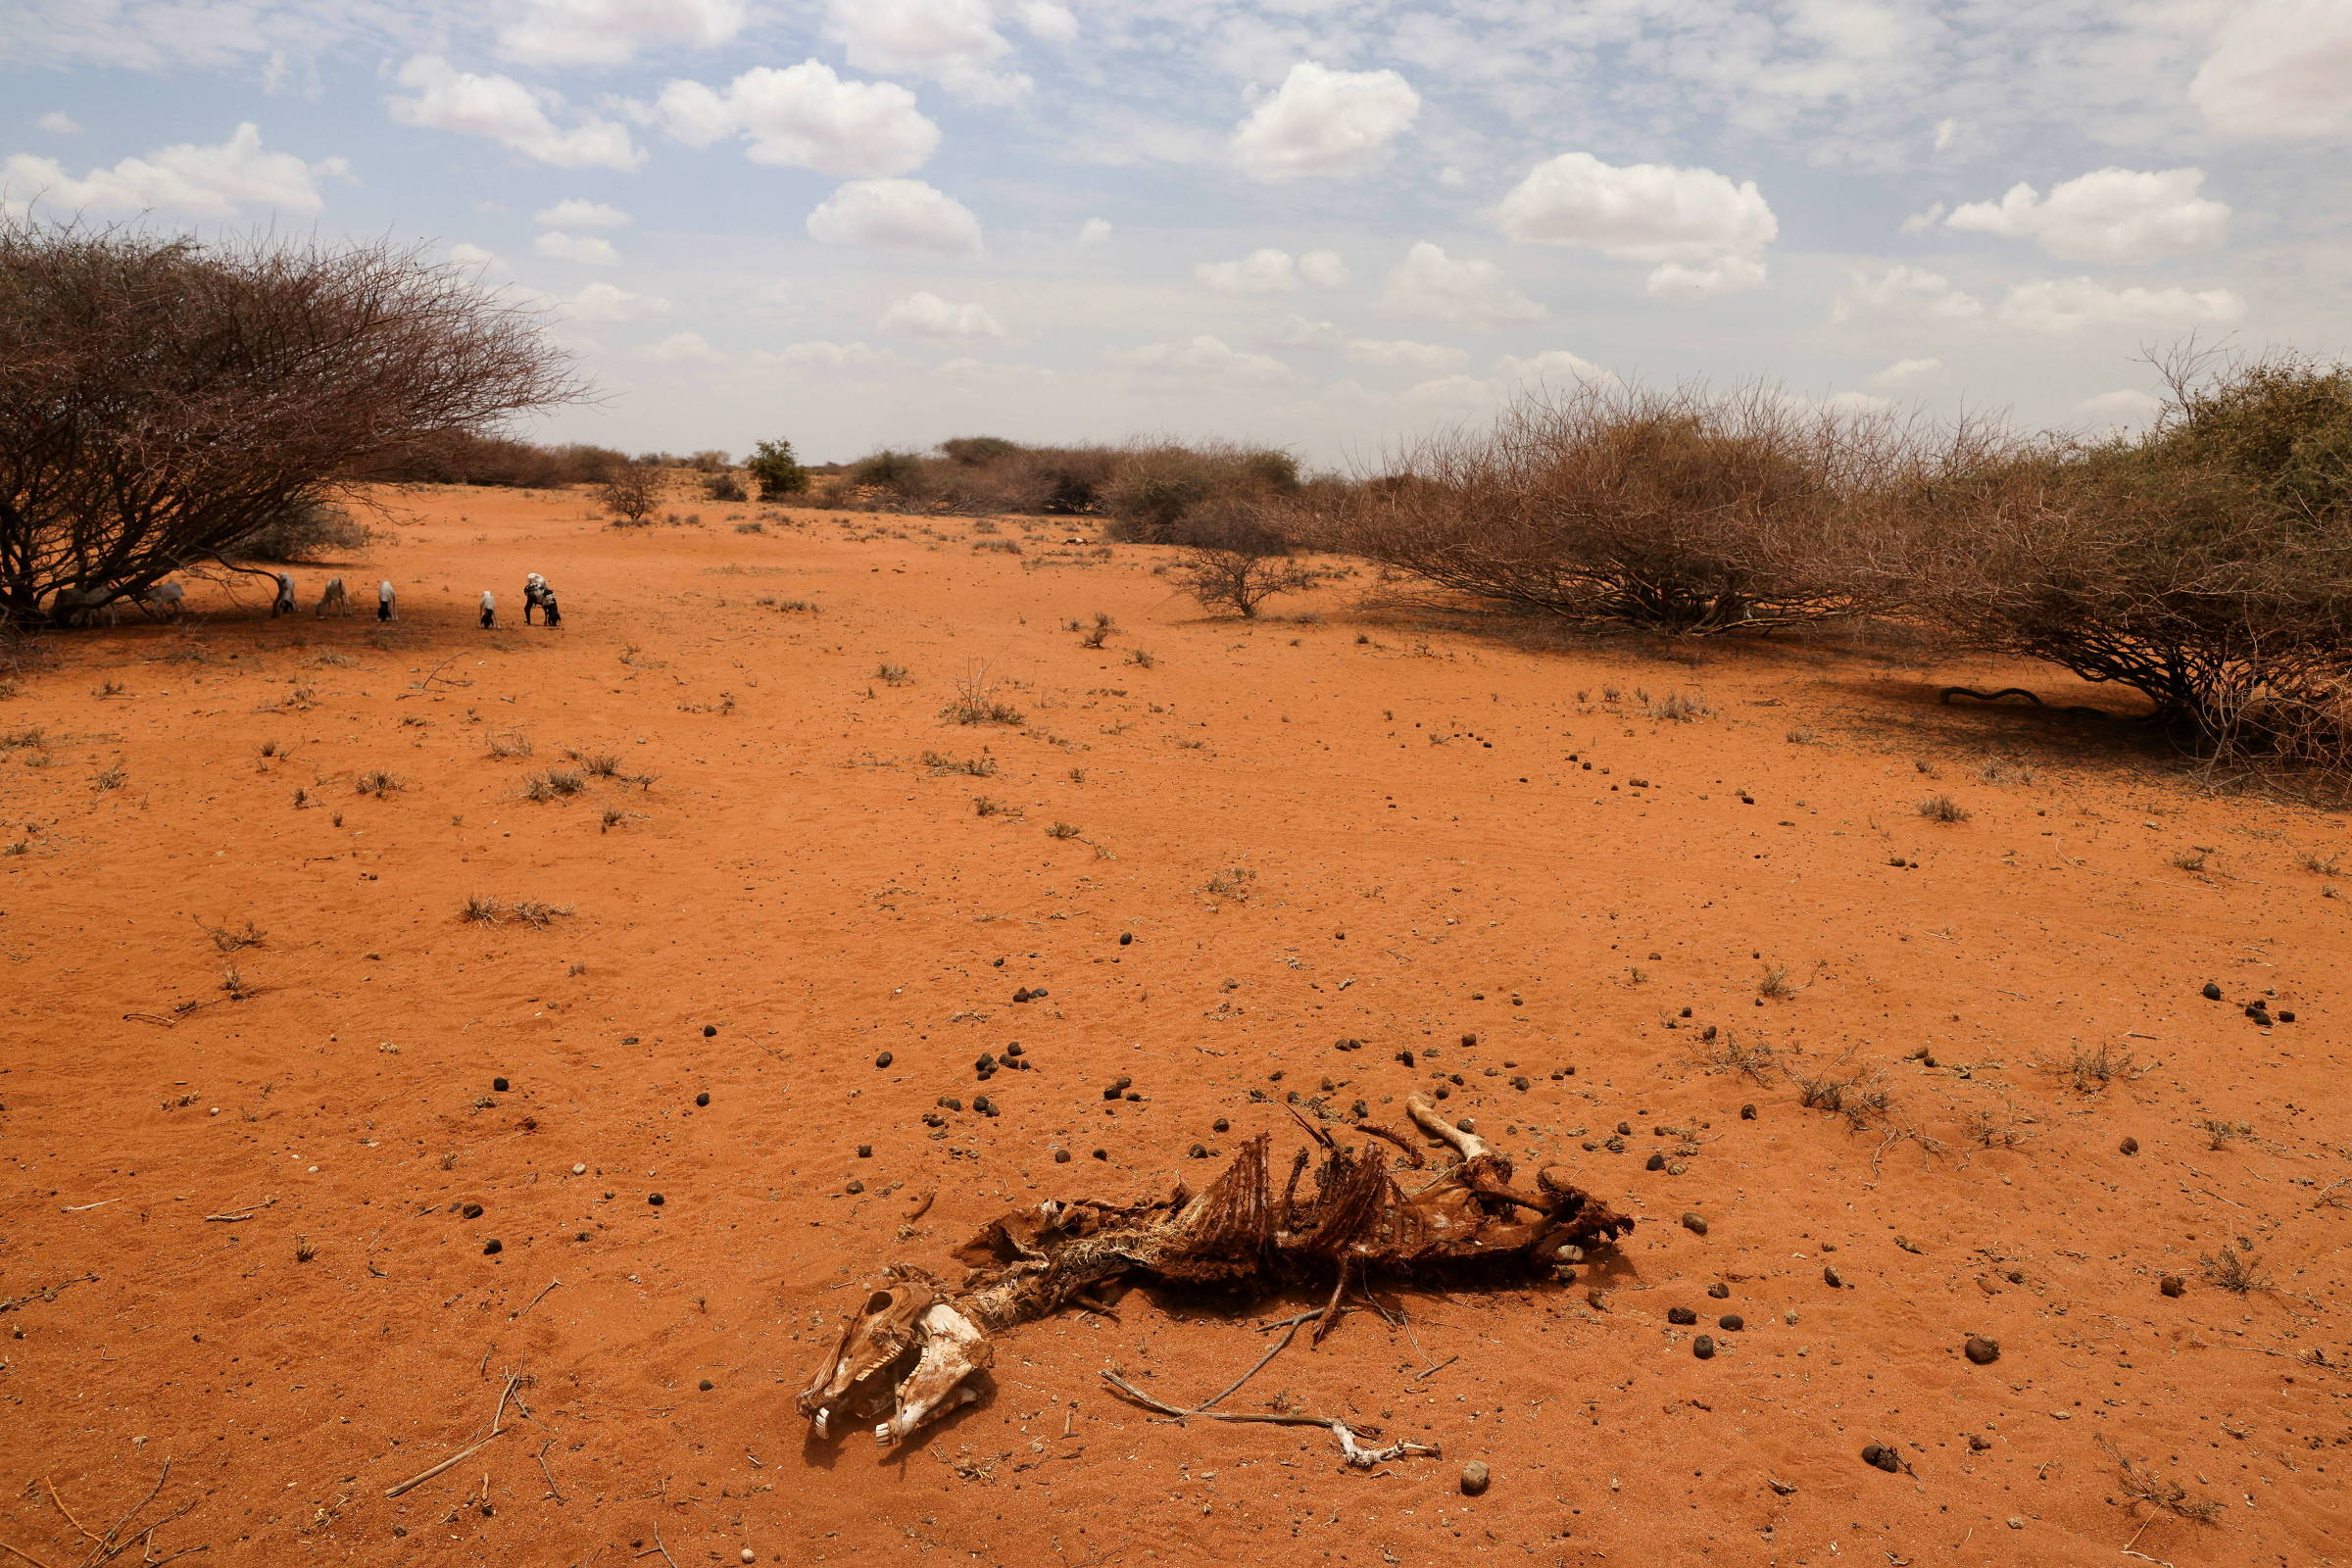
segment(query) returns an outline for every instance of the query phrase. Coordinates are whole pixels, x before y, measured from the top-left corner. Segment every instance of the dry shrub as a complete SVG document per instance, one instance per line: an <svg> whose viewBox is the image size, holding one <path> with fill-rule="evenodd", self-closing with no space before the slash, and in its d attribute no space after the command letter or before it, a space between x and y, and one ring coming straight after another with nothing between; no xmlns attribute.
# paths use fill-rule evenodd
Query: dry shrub
<svg viewBox="0 0 2352 1568"><path fill-rule="evenodd" d="M1964 428L1921 480L1917 508L1928 520L1917 567L1936 614L1978 649L2053 662L2087 681L2123 685L2148 698L2155 718L2203 754L2223 759L2288 758L2352 771L2352 562L2340 544L2352 519L2352 369L2291 355L2225 364L2191 346L2163 363L2173 395L2147 433L2094 443L2055 438L2021 441L1982 428Z"/></svg>
<svg viewBox="0 0 2352 1568"><path fill-rule="evenodd" d="M662 470L659 465L631 461L615 466L599 490L598 499L616 526L644 525L662 503Z"/></svg>
<svg viewBox="0 0 2352 1568"><path fill-rule="evenodd" d="M1569 391L1532 395L1503 414L1491 431L1438 436L1406 452L1387 475L1307 507L1300 526L1313 544L1362 556L1438 588L1500 607L1594 626L1613 624L1687 635L1767 630L1897 605L1901 578L1881 560L1895 522L1888 483L1912 463L1908 428L1885 416L1808 408L1766 387L1661 391L1589 382Z"/></svg>
<svg viewBox="0 0 2352 1568"><path fill-rule="evenodd" d="M298 498L250 533L228 546L223 553L247 560L286 564L343 559L366 549L371 532L344 510L311 497Z"/></svg>
<svg viewBox="0 0 2352 1568"><path fill-rule="evenodd" d="M546 446L511 438L459 432L433 438L395 458L368 465L354 476L382 481L460 483L488 487L550 488L604 482L612 468L629 460L618 450L580 443Z"/></svg>
<svg viewBox="0 0 2352 1568"><path fill-rule="evenodd" d="M1254 521L1233 502L1217 502L1184 523L1187 540L1182 558L1170 574L1180 589L1208 610L1228 610L1246 618L1256 618L1261 604L1270 597L1312 588L1322 574L1290 559L1289 542Z"/></svg>
<svg viewBox="0 0 2352 1568"><path fill-rule="evenodd" d="M1298 494L1300 487L1297 459L1287 452L1221 442L1190 446L1162 440L1120 452L1101 497L1101 509L1112 518L1106 534L1121 542L1190 544L1224 533L1245 521L1269 530L1274 505Z"/></svg>

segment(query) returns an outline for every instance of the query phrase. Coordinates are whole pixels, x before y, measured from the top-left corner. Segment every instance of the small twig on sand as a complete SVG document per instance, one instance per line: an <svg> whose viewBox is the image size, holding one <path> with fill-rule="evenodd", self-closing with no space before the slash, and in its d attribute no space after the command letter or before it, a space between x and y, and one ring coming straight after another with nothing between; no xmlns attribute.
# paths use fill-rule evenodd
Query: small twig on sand
<svg viewBox="0 0 2352 1568"><path fill-rule="evenodd" d="M906 1222L910 1223L921 1218L930 1209L937 1196L936 1189L925 1193L917 1201L914 1206L906 1216Z"/></svg>
<svg viewBox="0 0 2352 1568"><path fill-rule="evenodd" d="M1433 1364L1414 1374L1406 1382L1416 1382L1433 1374L1459 1359L1459 1354L1449 1356L1444 1361Z"/></svg>
<svg viewBox="0 0 2352 1568"><path fill-rule="evenodd" d="M550 1492L558 1502L562 1502L565 1500L545 1462L544 1454L558 1440L550 1437L535 1453L535 1457L547 1481Z"/></svg>
<svg viewBox="0 0 2352 1568"><path fill-rule="evenodd" d="M177 1019L154 1013L139 1011L122 1013L122 1018L126 1021L143 1021L169 1028L176 1026Z"/></svg>
<svg viewBox="0 0 2352 1568"><path fill-rule="evenodd" d="M25 1562L33 1564L35 1568L49 1568L48 1564L39 1559L5 1542L0 1542L0 1550L5 1550Z"/></svg>
<svg viewBox="0 0 2352 1568"><path fill-rule="evenodd" d="M1261 1332L1277 1327L1285 1329L1283 1335L1257 1362L1227 1388L1193 1407L1193 1413L1204 1412L1236 1392L1288 1347L1299 1326L1322 1315L1317 1312L1305 1312L1274 1324L1261 1325Z"/></svg>
<svg viewBox="0 0 2352 1568"><path fill-rule="evenodd" d="M395 700L405 700L409 697L422 694L428 691L437 679L457 689L471 686L471 681L442 676L441 672L457 656L452 656L434 666L420 682L413 684L410 690L399 695Z"/></svg>
<svg viewBox="0 0 2352 1568"><path fill-rule="evenodd" d="M1201 1409L1188 1410L1166 1404L1141 1392L1115 1373L1105 1370L1101 1374L1113 1388L1139 1403L1179 1420L1194 1417L1218 1421L1322 1427L1339 1439L1347 1463L1362 1470L1390 1460L1412 1455L1439 1456L1439 1446L1400 1442L1377 1448L1367 1448L1358 1444L1356 1431L1335 1417L1278 1413L1240 1413ZM1364 1432L1369 1436L1377 1430L1366 1426Z"/></svg>
<svg viewBox="0 0 2352 1568"><path fill-rule="evenodd" d="M256 1203L219 1213L203 1216L207 1221L232 1223L251 1218L255 1213L275 1203L277 1200L272 1196Z"/></svg>
<svg viewBox="0 0 2352 1568"><path fill-rule="evenodd" d="M554 1289L562 1283L560 1279L552 1279L525 1306L511 1315L511 1320L517 1319L529 1311Z"/></svg>
<svg viewBox="0 0 2352 1568"><path fill-rule="evenodd" d="M70 1213L86 1211L122 1200L116 1198L78 1205L71 1205L64 1207L62 1211Z"/></svg>
<svg viewBox="0 0 2352 1568"><path fill-rule="evenodd" d="M658 1550L664 1561L671 1568L676 1568L675 1561L667 1551L662 1537L658 1520L654 1526L654 1534Z"/></svg>
<svg viewBox="0 0 2352 1568"><path fill-rule="evenodd" d="M490 1432L483 1438L452 1454L420 1473L388 1489L384 1494L387 1498L397 1497L416 1487L438 1476L480 1450L503 1432L502 1419L508 1398L520 1379L519 1374L509 1374L495 1410Z"/></svg>
<svg viewBox="0 0 2352 1568"><path fill-rule="evenodd" d="M54 1302L58 1293L74 1284L95 1282L97 1278L93 1273L78 1277L63 1280L55 1284L40 1288L24 1296L0 1300L0 1312L5 1312L35 1301Z"/></svg>

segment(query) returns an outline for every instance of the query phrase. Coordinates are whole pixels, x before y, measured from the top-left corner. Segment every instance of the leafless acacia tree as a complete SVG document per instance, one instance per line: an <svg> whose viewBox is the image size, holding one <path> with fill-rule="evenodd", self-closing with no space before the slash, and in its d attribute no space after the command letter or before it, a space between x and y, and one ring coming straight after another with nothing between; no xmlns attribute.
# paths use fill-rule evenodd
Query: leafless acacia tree
<svg viewBox="0 0 2352 1568"><path fill-rule="evenodd" d="M59 601L92 607L129 596L181 568L216 559L293 506L351 495L363 468L394 462L458 433L485 433L513 415L583 396L561 352L544 341L536 314L479 291L460 270L427 262L419 249L379 242L348 247L260 239L220 241L0 216L0 621L44 622Z"/></svg>

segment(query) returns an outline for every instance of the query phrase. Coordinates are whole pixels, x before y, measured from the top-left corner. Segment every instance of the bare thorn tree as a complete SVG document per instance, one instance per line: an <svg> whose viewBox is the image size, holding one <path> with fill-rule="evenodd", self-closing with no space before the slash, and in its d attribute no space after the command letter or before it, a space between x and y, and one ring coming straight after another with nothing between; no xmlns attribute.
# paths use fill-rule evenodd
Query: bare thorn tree
<svg viewBox="0 0 2352 1568"><path fill-rule="evenodd" d="M564 354L544 339L538 313L480 290L462 270L428 261L418 246L196 238L0 215L0 622L48 623L138 594L173 571L220 561L293 509L359 498L360 476L529 411L585 397Z"/></svg>

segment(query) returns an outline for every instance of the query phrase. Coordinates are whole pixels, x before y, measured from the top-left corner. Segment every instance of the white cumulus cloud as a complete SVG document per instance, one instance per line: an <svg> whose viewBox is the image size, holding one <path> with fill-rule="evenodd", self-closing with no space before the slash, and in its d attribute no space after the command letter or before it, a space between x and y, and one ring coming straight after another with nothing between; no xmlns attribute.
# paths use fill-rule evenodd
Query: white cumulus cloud
<svg viewBox="0 0 2352 1568"><path fill-rule="evenodd" d="M456 242L448 248L447 256L450 262L461 267L476 269L486 273L507 270L505 264L491 251L467 242Z"/></svg>
<svg viewBox="0 0 2352 1568"><path fill-rule="evenodd" d="M1538 165L1500 201L1495 216L1502 232L1521 241L1587 247L1620 259L1660 263L1692 263L1761 251L1777 237L1777 220L1753 181L1737 183L1710 170L1646 164L1613 167L1584 152L1562 154Z"/></svg>
<svg viewBox="0 0 2352 1568"><path fill-rule="evenodd" d="M781 350L757 356L764 362L792 367L842 369L886 368L905 364L903 357L887 349L877 350L861 341L846 343L823 340L812 340L790 345Z"/></svg>
<svg viewBox="0 0 2352 1568"><path fill-rule="evenodd" d="M964 340L1004 337L1003 328L986 307L975 302L954 303L928 291L919 291L894 302L883 311L878 322L878 329L903 335L937 340Z"/></svg>
<svg viewBox="0 0 2352 1568"><path fill-rule="evenodd" d="M315 213L324 205L318 182L324 177L349 177L348 163L337 157L311 163L291 154L265 151L257 125L246 122L219 145L175 144L74 176L56 160L19 153L0 163L0 205L23 207L36 200L56 211L138 212L157 208L203 217L225 218L245 209Z"/></svg>
<svg viewBox="0 0 2352 1568"><path fill-rule="evenodd" d="M1264 382L1291 379L1292 371L1274 358L1234 349L1214 335L1200 334L1188 339L1153 343L1131 349L1109 351L1104 358L1113 366L1173 377L1203 380Z"/></svg>
<svg viewBox="0 0 2352 1568"><path fill-rule="evenodd" d="M1096 246L1107 241L1113 230L1108 220L1099 218L1089 218L1078 230L1077 241L1081 246Z"/></svg>
<svg viewBox="0 0 2352 1568"><path fill-rule="evenodd" d="M1342 354L1349 362L1370 367L1407 369L1426 374L1459 370L1467 365L1470 356L1458 348L1407 340L1384 340L1357 338L1346 341L1342 346Z"/></svg>
<svg viewBox="0 0 2352 1568"><path fill-rule="evenodd" d="M1943 363L1939 358L1925 357L1898 360L1866 377L1866 383L1874 387L1892 388L1912 384L1932 376L1941 370Z"/></svg>
<svg viewBox="0 0 2352 1568"><path fill-rule="evenodd" d="M1455 260L1435 243L1424 241L1416 243L1389 276L1378 307L1391 316L1435 319L1480 329L1493 329L1544 319L1549 314L1544 306L1509 288L1498 266L1483 260Z"/></svg>
<svg viewBox="0 0 2352 1568"><path fill-rule="evenodd" d="M913 93L896 83L845 81L824 64L811 60L783 70L761 67L743 73L721 89L691 80L671 80L659 95L654 111L667 134L692 146L706 146L730 135L740 135L750 144L746 157L757 163L806 168L837 176L876 176L907 173L926 163L940 142L940 128L918 111Z"/></svg>
<svg viewBox="0 0 2352 1568"><path fill-rule="evenodd" d="M965 256L977 255L983 247L978 218L959 203L925 182L902 178L854 180L841 186L808 216L807 231L820 243L917 253Z"/></svg>
<svg viewBox="0 0 2352 1568"><path fill-rule="evenodd" d="M606 323L637 321L667 314L671 308L670 302L662 298L637 294L612 284L599 282L588 285L575 295L554 302L568 316L578 320Z"/></svg>
<svg viewBox="0 0 2352 1568"><path fill-rule="evenodd" d="M1012 47L998 29L996 12L988 0L828 0L827 31L844 46L850 63L860 70L918 75L937 81L956 96L978 103L1008 104L1029 90L1031 79L1020 73L999 69ZM1028 22L1031 31L1050 38L1059 29L1066 36L1075 31L1075 18L1052 16L1058 6L1031 7Z"/></svg>
<svg viewBox="0 0 2352 1568"><path fill-rule="evenodd" d="M1213 291L1232 294L1293 293L1305 286L1331 288L1343 285L1348 278L1345 263L1335 252L1319 251L1294 258L1289 252L1274 248L1261 248L1237 261L1195 264L1195 281Z"/></svg>
<svg viewBox="0 0 2352 1568"><path fill-rule="evenodd" d="M535 213L533 220L540 225L559 228L615 228L629 226L634 221L630 214L609 205L575 198L564 200Z"/></svg>
<svg viewBox="0 0 2352 1568"><path fill-rule="evenodd" d="M2128 388L2109 391L2084 398L2075 405L2075 411L2115 427L2134 426L2146 423L2164 405L2160 399L2140 390Z"/></svg>
<svg viewBox="0 0 2352 1568"><path fill-rule="evenodd" d="M629 172L644 160L623 124L590 117L566 129L559 129L552 116L564 105L561 93L530 88L509 76L459 72L438 56L420 55L406 63L396 77L414 96L392 96L389 101L392 118L401 123L488 138L534 160L562 168L605 167Z"/></svg>
<svg viewBox="0 0 2352 1568"><path fill-rule="evenodd" d="M1494 368L1499 379L1506 383L1529 386L1555 385L1566 383L1591 382L1613 384L1619 379L1613 372L1580 356L1566 350L1552 350L1526 357L1504 356L1494 362Z"/></svg>
<svg viewBox="0 0 2352 1568"><path fill-rule="evenodd" d="M1333 322L1316 320L1295 314L1287 317L1265 335L1263 340L1275 346L1315 349L1339 349L1348 340L1348 334Z"/></svg>
<svg viewBox="0 0 2352 1568"><path fill-rule="evenodd" d="M2149 172L2109 168L2060 183L2043 199L2030 183L2016 183L1998 202L1964 203L1942 219L1947 228L2034 238L2047 253L2060 259L2114 264L2137 264L2216 248L2225 240L2230 209L2224 203L2197 195L2205 173L2195 167Z"/></svg>
<svg viewBox="0 0 2352 1568"><path fill-rule="evenodd" d="M49 111L40 116L35 122L37 128L55 134L78 134L84 128L68 114L62 111Z"/></svg>
<svg viewBox="0 0 2352 1568"><path fill-rule="evenodd" d="M1661 264L1648 274L1643 289L1652 297L1675 302L1688 303L1762 287L1768 282L1765 264L1748 256L1727 255L1693 266L1674 261Z"/></svg>
<svg viewBox="0 0 2352 1568"><path fill-rule="evenodd" d="M1879 317L1946 324L1965 322L1983 317L1985 308L1982 300L1956 288L1946 276L1925 270L1899 264L1887 266L1875 274L1854 271L1847 287L1832 303L1830 318L1833 322L1845 323Z"/></svg>
<svg viewBox="0 0 2352 1568"><path fill-rule="evenodd" d="M724 363L726 356L711 346L702 334L690 331L682 331L649 344L638 346L633 352L637 358L660 364L681 365Z"/></svg>
<svg viewBox="0 0 2352 1568"><path fill-rule="evenodd" d="M571 234L565 231L550 229L539 234L534 245L535 252L542 257L592 266L610 266L618 264L619 255L611 242L599 236Z"/></svg>
<svg viewBox="0 0 2352 1568"><path fill-rule="evenodd" d="M2101 328L2130 328L2144 331L2178 331L2200 326L2231 325L2244 318L2245 300L2229 289L2194 291L2178 287L2113 287L2086 277L2034 281L2011 287L2001 304L1999 314L2003 323L2036 334L2067 334Z"/></svg>
<svg viewBox="0 0 2352 1568"><path fill-rule="evenodd" d="M498 52L505 58L535 65L616 65L626 62L642 49L667 47L710 48L728 42L741 30L747 15L744 0L530 0L521 19L503 27L498 34Z"/></svg>
<svg viewBox="0 0 2352 1568"><path fill-rule="evenodd" d="M2230 7L2215 37L2214 48L2189 84L2187 95L2213 128L2241 136L2278 138L2352 137L2352 7L2339 0L2248 0Z"/></svg>
<svg viewBox="0 0 2352 1568"><path fill-rule="evenodd" d="M1232 136L1230 149L1241 169L1262 179L1352 172L1411 124L1421 107L1418 93L1395 71L1353 73L1333 71L1312 60L1295 64L1278 89L1245 118Z"/></svg>

